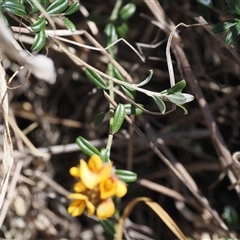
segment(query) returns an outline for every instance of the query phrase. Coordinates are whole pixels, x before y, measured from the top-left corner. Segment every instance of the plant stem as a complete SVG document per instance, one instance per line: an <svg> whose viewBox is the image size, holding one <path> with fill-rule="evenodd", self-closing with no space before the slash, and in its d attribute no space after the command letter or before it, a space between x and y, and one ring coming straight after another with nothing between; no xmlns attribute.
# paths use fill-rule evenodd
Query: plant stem
<svg viewBox="0 0 240 240"><path fill-rule="evenodd" d="M110 17L110 20L113 21L117 19L118 13L122 4L122 0L117 0L114 7Z"/></svg>
<svg viewBox="0 0 240 240"><path fill-rule="evenodd" d="M113 104L109 103L109 108L110 116L109 125L110 129L108 139L106 148L110 151L111 149L113 139L112 128L114 112ZM113 21L117 19L119 10L122 4L122 0L117 0L116 2L113 10L110 17L110 20ZM114 101L114 92L113 87L114 89L114 85L113 81L109 81L109 95ZM107 72L108 75L113 76L113 67L112 63L108 63ZM113 59L114 57L114 50L110 49L109 48L109 52L112 57ZM108 44L111 44L111 42L108 42Z"/></svg>

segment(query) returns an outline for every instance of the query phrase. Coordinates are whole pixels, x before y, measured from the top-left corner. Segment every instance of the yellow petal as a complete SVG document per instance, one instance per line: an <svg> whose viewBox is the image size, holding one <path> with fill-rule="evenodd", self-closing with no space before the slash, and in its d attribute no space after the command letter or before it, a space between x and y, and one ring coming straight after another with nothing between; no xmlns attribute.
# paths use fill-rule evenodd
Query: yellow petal
<svg viewBox="0 0 240 240"><path fill-rule="evenodd" d="M103 163L101 159L98 155L93 155L89 158L88 165L89 169L94 172L98 172L102 169L103 165Z"/></svg>
<svg viewBox="0 0 240 240"><path fill-rule="evenodd" d="M102 220L102 219L106 219L110 217L114 214L115 210L115 207L113 201L111 199L107 199L98 206L96 214L98 218Z"/></svg>
<svg viewBox="0 0 240 240"><path fill-rule="evenodd" d="M87 206L88 213L88 217L92 216L94 214L95 210L95 208L93 204L89 201L87 201L86 205L87 203L86 207Z"/></svg>
<svg viewBox="0 0 240 240"><path fill-rule="evenodd" d="M74 200L70 205L68 208L68 210L69 214L70 214L74 217L78 216L82 214L86 206L86 201L84 200Z"/></svg>
<svg viewBox="0 0 240 240"><path fill-rule="evenodd" d="M69 171L72 176L76 178L80 178L80 171L79 167L72 167L72 169L71 167Z"/></svg>
<svg viewBox="0 0 240 240"><path fill-rule="evenodd" d="M127 187L125 183L123 181L117 180L116 184L117 182L116 196L120 198L124 196L127 192Z"/></svg>
<svg viewBox="0 0 240 240"><path fill-rule="evenodd" d="M82 181L79 181L73 185L75 186L73 187L74 191L79 193L84 191L86 188L86 187L83 183Z"/></svg>
<svg viewBox="0 0 240 240"><path fill-rule="evenodd" d="M81 179L83 183L87 188L92 189L100 182L100 175L98 174L96 174L89 169L87 164L84 160L80 160L80 169Z"/></svg>
<svg viewBox="0 0 240 240"><path fill-rule="evenodd" d="M116 182L113 178L109 177L109 178L105 180L100 182L99 186L100 192L100 198L102 199L106 199L115 195L116 194L117 186Z"/></svg>
<svg viewBox="0 0 240 240"><path fill-rule="evenodd" d="M109 163L108 163L104 165L102 170L100 174L101 176L101 181L105 180L105 179L109 178L109 177L111 174L113 169L112 168L112 162L111 162Z"/></svg>
<svg viewBox="0 0 240 240"><path fill-rule="evenodd" d="M73 193L67 196L69 197L67 198L71 199L84 200L88 200L88 197L82 194L78 193Z"/></svg>

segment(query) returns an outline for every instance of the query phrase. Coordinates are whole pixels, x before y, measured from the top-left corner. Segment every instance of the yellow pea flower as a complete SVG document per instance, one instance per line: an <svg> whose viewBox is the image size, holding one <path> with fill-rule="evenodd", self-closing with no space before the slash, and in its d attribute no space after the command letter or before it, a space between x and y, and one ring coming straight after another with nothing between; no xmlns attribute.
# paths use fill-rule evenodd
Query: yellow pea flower
<svg viewBox="0 0 240 240"><path fill-rule="evenodd" d="M96 212L96 216L101 220L103 220L111 217L115 212L115 206L112 200L113 199L107 199L101 203L97 208Z"/></svg>
<svg viewBox="0 0 240 240"><path fill-rule="evenodd" d="M75 183L73 188L76 193L71 194L67 197L73 200L68 208L68 212L74 217L81 215L86 208L89 216L93 216L94 212L99 219L105 219L110 217L114 214L115 210L115 206L112 197L123 197L127 192L127 187L125 183L117 178L117 177L114 173L114 168L111 163L103 163L100 157L96 155L92 155L87 163L82 159L80 159L80 165L77 167L72 167L70 170L70 174L77 179L77 182Z"/></svg>
<svg viewBox="0 0 240 240"><path fill-rule="evenodd" d="M92 216L94 214L95 208L93 204L89 201L87 196L86 196L82 194L76 193L75 194L71 194L67 197L75 199L70 205L68 208L68 212L74 217L81 215L87 206L88 213L88 216Z"/></svg>
<svg viewBox="0 0 240 240"><path fill-rule="evenodd" d="M100 191L100 195L101 199L105 199L111 197L115 195L121 198L122 197L127 193L127 188L125 183L120 180L116 179L118 178L112 175L108 178L100 182L99 187Z"/></svg>

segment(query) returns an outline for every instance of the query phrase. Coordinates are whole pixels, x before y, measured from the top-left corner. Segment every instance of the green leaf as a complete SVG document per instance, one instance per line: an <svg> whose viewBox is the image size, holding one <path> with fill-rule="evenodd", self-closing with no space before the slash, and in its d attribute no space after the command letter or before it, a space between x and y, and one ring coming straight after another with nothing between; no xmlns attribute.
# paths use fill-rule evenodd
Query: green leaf
<svg viewBox="0 0 240 240"><path fill-rule="evenodd" d="M135 84L135 86L139 87L143 86L148 83L151 79L153 74L153 70L149 70L150 73L148 77L144 80L138 84Z"/></svg>
<svg viewBox="0 0 240 240"><path fill-rule="evenodd" d="M143 111L143 110L139 108L134 105L130 104L124 104L125 109L125 113L128 115L132 114L135 115L140 115ZM139 104L137 105L144 106L140 104Z"/></svg>
<svg viewBox="0 0 240 240"><path fill-rule="evenodd" d="M186 86L186 82L185 80L181 80L181 81L177 83L169 89L167 91L168 94L173 94L177 92L181 92L184 88Z"/></svg>
<svg viewBox="0 0 240 240"><path fill-rule="evenodd" d="M75 27L74 23L67 18L65 18L67 17L63 18L63 21L65 25L71 32L75 32L76 31L76 27Z"/></svg>
<svg viewBox="0 0 240 240"><path fill-rule="evenodd" d="M24 4L27 12L28 14L31 13L38 13L39 11L39 10L36 5L35 5L33 1L29 0L26 0Z"/></svg>
<svg viewBox="0 0 240 240"><path fill-rule="evenodd" d="M7 0L2 3L1 8L2 10L21 17L23 16L26 16L27 14L25 10L25 6L17 2Z"/></svg>
<svg viewBox="0 0 240 240"><path fill-rule="evenodd" d="M110 23L106 25L104 29L104 34L106 39L107 45L107 46L111 44L117 39L117 35L115 26L111 23ZM112 46L107 49L110 54L113 55L114 55L114 50L115 48L116 47Z"/></svg>
<svg viewBox="0 0 240 240"><path fill-rule="evenodd" d="M166 106L163 100L159 97L157 97L153 95L152 97L156 104L162 114L165 114L166 110Z"/></svg>
<svg viewBox="0 0 240 240"><path fill-rule="evenodd" d="M109 23L109 25L108 23L104 29L104 33L108 40L114 38L115 41L116 34L116 30L115 26L111 23Z"/></svg>
<svg viewBox="0 0 240 240"><path fill-rule="evenodd" d="M113 77L117 78L117 79L122 81L125 82L127 82L125 80L118 70L114 67L113 68Z"/></svg>
<svg viewBox="0 0 240 240"><path fill-rule="evenodd" d="M99 220L99 222L106 232L112 236L113 238L115 234L116 233L115 228L113 223L112 223L108 220Z"/></svg>
<svg viewBox="0 0 240 240"><path fill-rule="evenodd" d="M75 2L70 6L69 7L64 14L66 15L70 15L74 13L79 10L80 5L79 2Z"/></svg>
<svg viewBox="0 0 240 240"><path fill-rule="evenodd" d="M237 20L235 19L231 19L217 23L212 29L212 32L215 33L219 33L223 32L228 31L230 27L231 27L237 23Z"/></svg>
<svg viewBox="0 0 240 240"><path fill-rule="evenodd" d="M179 93L179 92L174 94L168 95L165 97L171 102L177 105L182 105L193 100L194 99L193 95L184 93Z"/></svg>
<svg viewBox="0 0 240 240"><path fill-rule="evenodd" d="M133 99L135 96L136 91L129 87L128 87L121 85L120 84L121 89L131 98Z"/></svg>
<svg viewBox="0 0 240 240"><path fill-rule="evenodd" d="M101 149L100 153L100 157L104 163L107 163L111 161L109 159L110 155L110 151L108 149L104 148L102 149Z"/></svg>
<svg viewBox="0 0 240 240"><path fill-rule="evenodd" d="M42 17L40 18L31 25L31 27L34 32L38 32L44 29L45 29L46 23L46 21L44 17Z"/></svg>
<svg viewBox="0 0 240 240"><path fill-rule="evenodd" d="M233 44L239 39L240 31L240 23L239 20L236 24L231 27L230 28L228 33L225 39L225 43L228 45L232 45Z"/></svg>
<svg viewBox="0 0 240 240"><path fill-rule="evenodd" d="M47 9L48 5L49 7L50 1L51 0L40 0L40 3L44 9Z"/></svg>
<svg viewBox="0 0 240 240"><path fill-rule="evenodd" d="M105 112L102 112L98 113L95 117L93 121L94 126L97 127L101 125L106 115L106 113Z"/></svg>
<svg viewBox="0 0 240 240"><path fill-rule="evenodd" d="M133 16L134 12L135 14L136 9L136 5L132 3L129 3L125 5L119 12L119 16L122 20L126 20Z"/></svg>
<svg viewBox="0 0 240 240"><path fill-rule="evenodd" d="M227 3L230 7L236 14L240 15L240 1L238 0L226 0Z"/></svg>
<svg viewBox="0 0 240 240"><path fill-rule="evenodd" d="M131 98L134 98L136 91L133 89L132 88L121 85L120 86L125 93ZM113 77L121 81L126 82L122 75L120 74L118 70L114 67L113 70Z"/></svg>
<svg viewBox="0 0 240 240"><path fill-rule="evenodd" d="M233 207L228 205L229 206L224 207L224 218L225 218L227 223L230 225L234 225L238 224L239 220L238 219L238 214L237 212Z"/></svg>
<svg viewBox="0 0 240 240"><path fill-rule="evenodd" d="M33 44L32 45L31 50L34 51L39 51L45 46L46 40L45 29L42 29L40 32L36 33Z"/></svg>
<svg viewBox="0 0 240 240"><path fill-rule="evenodd" d="M115 111L114 118L113 116L113 121L111 129L111 133L113 134L117 132L121 127L123 123L125 116L126 112L125 114L125 108L123 104L118 104L117 109Z"/></svg>
<svg viewBox="0 0 240 240"><path fill-rule="evenodd" d="M28 14L32 13L30 14L38 13L40 12L38 8L33 0L23 0L25 6L28 13ZM49 6L50 2L49 0L38 0L39 4L45 9Z"/></svg>
<svg viewBox="0 0 240 240"><path fill-rule="evenodd" d="M205 6L212 6L212 1L210 0L198 0L196 1L204 5Z"/></svg>
<svg viewBox="0 0 240 240"><path fill-rule="evenodd" d="M137 177L137 174L133 172L127 170L123 170L117 169L115 172L115 173L119 178L120 179L125 182L132 182L136 181Z"/></svg>
<svg viewBox="0 0 240 240"><path fill-rule="evenodd" d="M69 5L69 0L57 0L53 2L46 10L48 14L59 14L63 12L65 10L66 10Z"/></svg>
<svg viewBox="0 0 240 240"><path fill-rule="evenodd" d="M182 105L176 105L179 107L184 111L184 115L187 115L188 113L187 109Z"/></svg>
<svg viewBox="0 0 240 240"><path fill-rule="evenodd" d="M106 37L107 46L111 44L117 39L117 35L115 26L111 23L110 23L106 25L104 29L105 39ZM112 46L107 49L109 53L113 56L114 54L114 50L115 48L116 47Z"/></svg>
<svg viewBox="0 0 240 240"><path fill-rule="evenodd" d="M116 30L119 36L119 37L124 38L128 35L129 31L129 29L128 25L124 22L124 23L119 24L121 25L117 25Z"/></svg>
<svg viewBox="0 0 240 240"><path fill-rule="evenodd" d="M108 88L107 84L103 78L97 73L90 69L85 68L84 72L89 80L94 84L100 88L103 89L107 90L106 89Z"/></svg>
<svg viewBox="0 0 240 240"><path fill-rule="evenodd" d="M100 153L97 148L96 148L88 141L84 138L82 137L78 137L76 140L77 145L78 145L82 152L83 152L87 155L90 156L94 155L98 155L99 157Z"/></svg>

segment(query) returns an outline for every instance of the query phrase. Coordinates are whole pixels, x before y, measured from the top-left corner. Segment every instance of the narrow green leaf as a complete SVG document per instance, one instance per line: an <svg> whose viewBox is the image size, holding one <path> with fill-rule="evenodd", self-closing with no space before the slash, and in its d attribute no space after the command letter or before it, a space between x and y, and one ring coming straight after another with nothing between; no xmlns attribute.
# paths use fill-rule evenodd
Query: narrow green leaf
<svg viewBox="0 0 240 240"><path fill-rule="evenodd" d="M111 44L116 40L117 40L118 36L117 35L115 26L111 23L109 23L105 26L104 30L105 38L106 38L107 46ZM114 55L115 50L114 52L115 47L113 46L112 46L107 49L107 50L113 57Z"/></svg>
<svg viewBox="0 0 240 240"><path fill-rule="evenodd" d="M121 89L131 98L134 98L136 91L133 89L132 88L121 85L120 84ZM120 74L118 70L114 67L113 70L113 77L114 77L119 80L125 82L126 82L122 75Z"/></svg>
<svg viewBox="0 0 240 240"><path fill-rule="evenodd" d="M63 21L65 25L71 32L75 32L76 31L76 27L75 27L74 23L67 18L65 18L67 17L63 18Z"/></svg>
<svg viewBox="0 0 240 240"><path fill-rule="evenodd" d="M179 92L174 94L168 95L165 97L171 102L177 105L182 105L193 100L194 99L193 95L184 93L179 93Z"/></svg>
<svg viewBox="0 0 240 240"><path fill-rule="evenodd" d="M79 10L80 5L79 2L75 2L70 6L69 7L64 14L66 15L70 15L74 13Z"/></svg>
<svg viewBox="0 0 240 240"><path fill-rule="evenodd" d="M84 138L82 137L78 137L76 140L77 145L78 145L82 152L83 152L87 155L90 156L94 155L98 155L99 157L100 153L97 148L96 148L88 141Z"/></svg>
<svg viewBox="0 0 240 240"><path fill-rule="evenodd" d="M239 20L236 24L231 27L230 28L228 33L225 39L225 43L228 45L233 45L231 44L237 43L235 42L239 39L240 33L240 23Z"/></svg>
<svg viewBox="0 0 240 240"><path fill-rule="evenodd" d="M117 25L116 30L119 36L119 37L124 38L128 35L129 31L129 29L128 25L124 22L119 25Z"/></svg>
<svg viewBox="0 0 240 240"><path fill-rule="evenodd" d="M66 10L69 5L69 0L57 0L53 2L46 10L48 14L59 14L63 12L65 10Z"/></svg>
<svg viewBox="0 0 240 240"><path fill-rule="evenodd" d="M134 105L130 104L124 104L125 109L125 113L128 115L132 114L135 115L140 115L143 111L143 110L139 108ZM139 104L137 105L144 106L140 104Z"/></svg>
<svg viewBox="0 0 240 240"><path fill-rule="evenodd" d="M214 27L213 25L212 32L215 33L219 33L223 32L228 31L230 27L231 27L237 23L237 20L235 19L231 19L217 23Z"/></svg>
<svg viewBox="0 0 240 240"><path fill-rule="evenodd" d="M1 8L4 11L9 12L15 15L22 17L22 16L26 16L27 14L25 10L25 6L17 2L7 0L2 3Z"/></svg>
<svg viewBox="0 0 240 240"><path fill-rule="evenodd" d="M153 74L153 70L149 70L150 73L148 77L144 80L138 84L135 84L135 86L139 87L143 86L148 83L151 79Z"/></svg>
<svg viewBox="0 0 240 240"><path fill-rule="evenodd" d="M34 32L38 32L44 29L46 25L46 21L44 17L42 17L40 18L31 25L31 27Z"/></svg>
<svg viewBox="0 0 240 240"><path fill-rule="evenodd" d="M99 127L102 123L106 115L106 113L105 112L101 112L99 113L98 113L95 117L93 121L93 123L95 127Z"/></svg>
<svg viewBox="0 0 240 240"><path fill-rule="evenodd" d="M229 8L232 8L233 11L239 15L240 15L240 1L238 0L226 0L227 4L231 7Z"/></svg>
<svg viewBox="0 0 240 240"><path fill-rule="evenodd" d="M113 68L113 77L117 78L117 79L122 81L125 82L126 82L126 81L120 73L114 66Z"/></svg>
<svg viewBox="0 0 240 240"><path fill-rule="evenodd" d="M185 80L181 80L181 81L177 83L169 89L167 91L168 94L173 94L177 92L181 92L184 88L186 85L186 84Z"/></svg>
<svg viewBox="0 0 240 240"><path fill-rule="evenodd" d="M132 3L129 3L125 5L119 12L119 16L122 20L126 20L133 16L134 12L135 14L136 9L136 5Z"/></svg>
<svg viewBox="0 0 240 240"><path fill-rule="evenodd" d="M198 2L204 5L205 6L209 6L207 7L212 6L212 0L197 0L197 2Z"/></svg>
<svg viewBox="0 0 240 240"><path fill-rule="evenodd" d="M112 126L111 131L112 134L116 133L121 127L123 123L125 116L126 112L125 114L125 108L123 104L118 104L116 111L115 109L115 114L114 114Z"/></svg>
<svg viewBox="0 0 240 240"><path fill-rule="evenodd" d="M184 111L184 115L187 115L188 113L187 109L182 105L176 105L179 107Z"/></svg>
<svg viewBox="0 0 240 240"><path fill-rule="evenodd" d="M36 33L33 44L32 45L31 50L34 51L39 51L45 46L46 40L45 29L42 29L40 32Z"/></svg>
<svg viewBox="0 0 240 240"><path fill-rule="evenodd" d="M108 86L104 79L97 73L90 69L85 68L84 72L89 80L94 84L99 87L99 88L104 89L106 90L108 87Z"/></svg>
<svg viewBox="0 0 240 240"><path fill-rule="evenodd" d="M39 11L39 10L32 0L26 0L24 4L27 12L28 14L33 13L38 13Z"/></svg>
<svg viewBox="0 0 240 240"><path fill-rule="evenodd" d="M125 87L127 86L120 85L121 89L131 98L134 99L136 91L130 88L131 87Z"/></svg>
<svg viewBox="0 0 240 240"><path fill-rule="evenodd" d="M110 23L106 25L104 29L104 33L108 40L109 45L110 44L115 40L116 34L116 30L115 26L111 23ZM111 40L110 42L110 39L113 39L113 41Z"/></svg>
<svg viewBox="0 0 240 240"><path fill-rule="evenodd" d="M231 206L229 205L227 206L225 206L224 209L224 216L226 220L226 222L230 225L235 225L239 223L239 219L237 211Z"/></svg>
<svg viewBox="0 0 240 240"><path fill-rule="evenodd" d="M108 220L99 220L99 222L103 228L107 233L113 237L114 237L114 236L116 232L114 226L115 225Z"/></svg>
<svg viewBox="0 0 240 240"><path fill-rule="evenodd" d="M132 182L136 181L137 177L137 174L133 172L127 170L123 170L117 169L115 172L115 173L119 178L120 179L125 182Z"/></svg>
<svg viewBox="0 0 240 240"><path fill-rule="evenodd" d="M166 110L166 106L163 100L159 97L157 97L153 95L152 97L156 104L162 114L165 114Z"/></svg>
<svg viewBox="0 0 240 240"><path fill-rule="evenodd" d="M47 9L50 3L50 0L40 0L40 3L44 9Z"/></svg>
<svg viewBox="0 0 240 240"><path fill-rule="evenodd" d="M108 149L104 148L102 149L101 149L100 153L100 157L104 163L108 163L110 161L109 157L110 159L110 151Z"/></svg>

